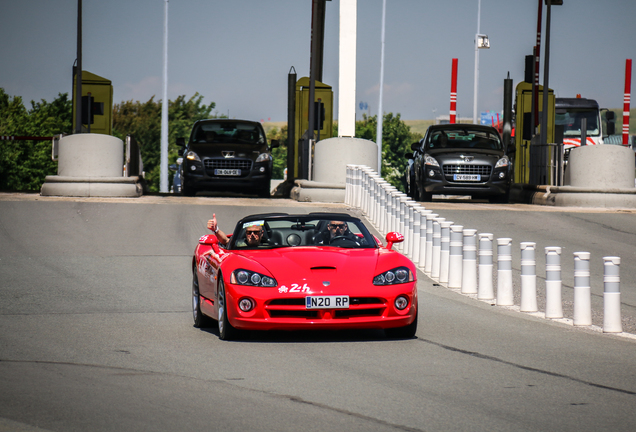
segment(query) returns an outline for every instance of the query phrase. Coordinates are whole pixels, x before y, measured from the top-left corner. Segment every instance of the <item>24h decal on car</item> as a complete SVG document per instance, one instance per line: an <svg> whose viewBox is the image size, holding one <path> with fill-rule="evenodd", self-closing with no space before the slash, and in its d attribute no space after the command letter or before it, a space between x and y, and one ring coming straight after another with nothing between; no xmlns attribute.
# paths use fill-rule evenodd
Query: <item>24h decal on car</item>
<svg viewBox="0 0 636 432"><path fill-rule="evenodd" d="M311 288L305 283L302 287L298 284L293 283L295 284L291 284L291 288L288 288L288 287L284 285L278 288L279 293L302 293L300 292L306 293L310 292Z"/></svg>

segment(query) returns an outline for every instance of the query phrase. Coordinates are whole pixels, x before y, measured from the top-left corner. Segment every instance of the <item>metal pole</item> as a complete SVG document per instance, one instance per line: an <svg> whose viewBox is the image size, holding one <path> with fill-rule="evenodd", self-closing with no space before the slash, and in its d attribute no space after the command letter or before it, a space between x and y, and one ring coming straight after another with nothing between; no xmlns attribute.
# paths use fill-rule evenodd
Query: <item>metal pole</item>
<svg viewBox="0 0 636 432"><path fill-rule="evenodd" d="M538 108L538 89L539 83L540 61L541 34L542 14L542 8L543 0L538 0L538 11L536 44L534 53L535 61L535 70L533 82L533 97L532 114L533 118L532 123L532 136L536 135L536 127L539 123Z"/></svg>
<svg viewBox="0 0 636 432"><path fill-rule="evenodd" d="M295 169L296 167L295 161L296 153L296 124L295 117L296 95L296 87L297 75L294 67L292 66L288 74L288 107L287 118L288 128L287 151L287 183L292 184L293 186L296 175Z"/></svg>
<svg viewBox="0 0 636 432"><path fill-rule="evenodd" d="M82 98L82 0L78 0L77 34L77 57L76 74L75 79L76 97L75 104L76 102L75 110L76 108L75 117L75 133L81 133L82 123L82 118L81 114L82 108L81 102Z"/></svg>
<svg viewBox="0 0 636 432"><path fill-rule="evenodd" d="M381 54L380 75L379 98L379 102L377 118L377 124L376 139L378 155L377 159L378 174L382 176L382 146L383 124L383 92L384 70L384 60L385 38L386 3L386 0L383 0L381 31Z"/></svg>
<svg viewBox="0 0 636 432"><path fill-rule="evenodd" d="M475 51L475 55L474 78L474 89L473 112L473 123L476 124L478 123L478 115L477 111L478 99L478 92L479 70L479 59L478 36L480 33L480 20L481 4L481 0L478 0L477 32L474 41Z"/></svg>
<svg viewBox="0 0 636 432"><path fill-rule="evenodd" d="M160 192L164 193L168 193L168 116L169 104L167 92L168 72L168 0L165 0L164 15L164 28L163 71L163 85L161 135L160 176Z"/></svg>
<svg viewBox="0 0 636 432"><path fill-rule="evenodd" d="M542 108L541 125L540 129L541 143L545 145L548 141L548 134L547 130L548 122L548 98L549 76L549 67L550 45L550 36L551 14L551 0L546 0L547 7L546 22L546 33L544 61L544 75Z"/></svg>

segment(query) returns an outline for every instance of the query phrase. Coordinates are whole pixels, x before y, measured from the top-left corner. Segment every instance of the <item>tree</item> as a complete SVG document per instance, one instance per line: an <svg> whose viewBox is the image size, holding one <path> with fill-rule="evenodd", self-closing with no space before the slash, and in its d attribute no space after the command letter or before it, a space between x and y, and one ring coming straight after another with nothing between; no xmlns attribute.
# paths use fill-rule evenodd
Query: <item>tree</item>
<svg viewBox="0 0 636 432"><path fill-rule="evenodd" d="M384 114L382 136L382 177L392 185L404 192L405 190L404 177L407 167L407 160L404 156L410 149L411 144L423 138L420 133L412 133L410 129L401 119L399 113L394 116L393 113ZM363 120L356 122L356 137L376 142L377 130L377 115L370 117L363 113Z"/></svg>
<svg viewBox="0 0 636 432"><path fill-rule="evenodd" d="M37 102L31 101L31 109L27 110L23 105L22 98L18 96L12 97L5 93L4 89L0 87L0 135L50 137L60 134L69 134L72 129L72 103L68 98L68 93L60 94L51 104L43 100ZM0 190L36 191L40 189L47 175L55 175L57 171L57 163L51 159L51 141L0 141Z"/></svg>
<svg viewBox="0 0 636 432"><path fill-rule="evenodd" d="M280 147L272 149L273 165L272 179L284 179L284 171L287 165L287 124L279 129L275 127L270 130L267 134L267 139L270 144L275 139L279 141Z"/></svg>
<svg viewBox="0 0 636 432"><path fill-rule="evenodd" d="M150 192L158 192L160 180L161 134L161 115L162 105L161 101L155 102L153 96L146 103L127 101L113 105L113 135L123 139L128 135L132 135L139 145L144 165L145 177ZM168 157L169 163L174 163L178 156L178 148L176 144L176 137L188 137L191 129L195 121L208 118L216 118L210 114L215 107L214 101L208 105L202 104L203 96L196 94L186 101L185 95L180 95L175 101L169 101L169 120Z"/></svg>

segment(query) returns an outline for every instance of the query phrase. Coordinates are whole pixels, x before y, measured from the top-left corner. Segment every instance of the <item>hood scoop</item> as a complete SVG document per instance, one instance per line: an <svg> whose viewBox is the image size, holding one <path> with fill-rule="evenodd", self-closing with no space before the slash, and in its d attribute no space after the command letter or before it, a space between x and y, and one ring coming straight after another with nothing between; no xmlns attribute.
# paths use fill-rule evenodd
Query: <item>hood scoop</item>
<svg viewBox="0 0 636 432"><path fill-rule="evenodd" d="M315 266L317 267L313 267L309 268L313 271L318 270L336 270L336 267L334 266Z"/></svg>

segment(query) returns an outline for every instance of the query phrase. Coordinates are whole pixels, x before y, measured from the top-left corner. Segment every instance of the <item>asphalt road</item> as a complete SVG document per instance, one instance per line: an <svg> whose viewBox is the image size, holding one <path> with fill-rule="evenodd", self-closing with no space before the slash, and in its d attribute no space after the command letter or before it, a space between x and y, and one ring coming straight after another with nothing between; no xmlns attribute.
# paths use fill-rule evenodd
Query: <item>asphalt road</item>
<svg viewBox="0 0 636 432"><path fill-rule="evenodd" d="M252 333L248 341L219 342L215 329L194 329L190 309L190 257L198 236L205 233L205 222L214 211L222 228L230 228L241 215L270 211L348 211L344 206L297 203L289 200L149 197L128 200L51 198L2 194L0 204L0 430L98 431L107 430L169 431L191 429L242 431L442 431L633 430L636 423L636 340L555 323L482 303L437 286L419 273L420 326L415 340L386 340L382 332ZM481 213L474 207L447 214L472 224L496 222L490 213Z"/></svg>

